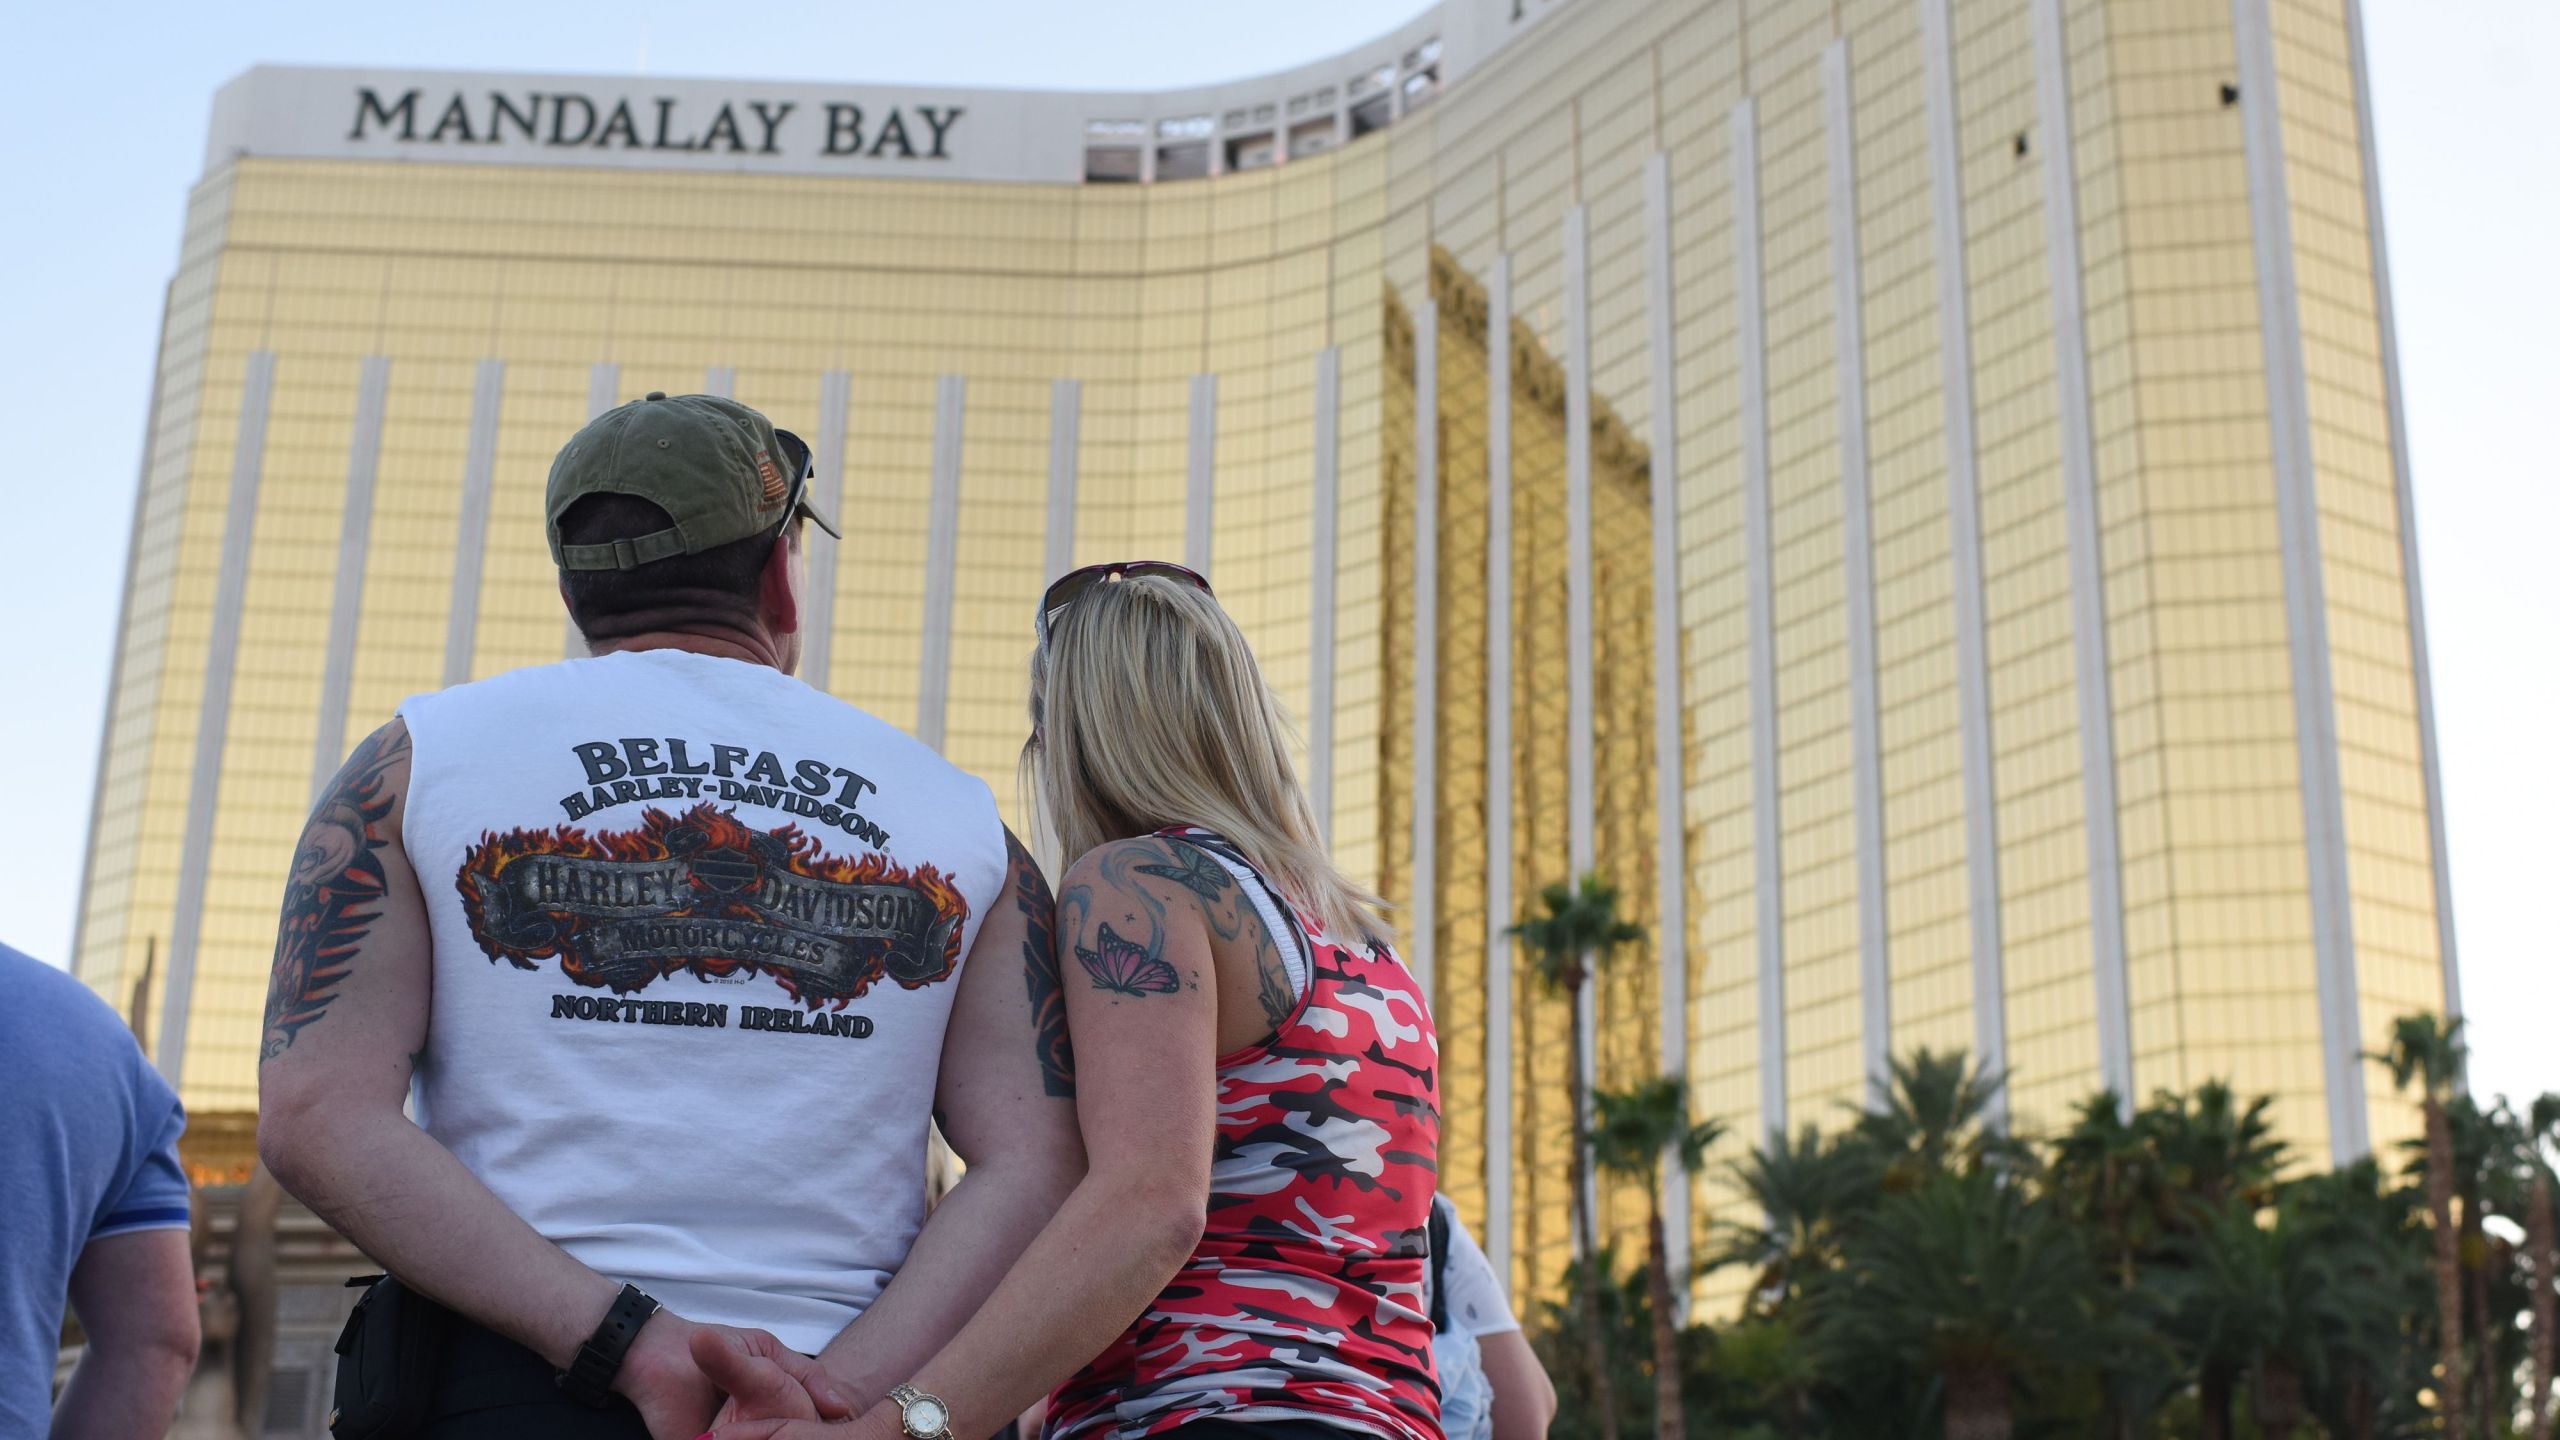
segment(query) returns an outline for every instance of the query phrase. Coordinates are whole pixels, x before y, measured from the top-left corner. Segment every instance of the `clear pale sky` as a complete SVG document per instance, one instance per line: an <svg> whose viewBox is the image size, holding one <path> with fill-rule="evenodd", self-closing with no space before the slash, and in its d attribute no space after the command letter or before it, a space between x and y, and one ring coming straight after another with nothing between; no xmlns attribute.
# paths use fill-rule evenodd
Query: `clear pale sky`
<svg viewBox="0 0 2560 1440"><path fill-rule="evenodd" d="M1135 90L1219 80L1317 60L1424 9L1419 0L1298 0L1271 6L1177 0L733 0L717 6L476 0L405 6L286 0L249 5L87 3L14 7L6 85L0 85L0 397L20 436L0 483L9 503L0 548L0 753L14 798L0 827L0 942L66 964L160 307L215 88L259 61ZM2560 877L2560 591L2560 261L2560 5L2550 0L2365 0L2441 734L2462 972L2479 1090L2524 1095L2560 1088L2560 952L2549 917Z"/></svg>

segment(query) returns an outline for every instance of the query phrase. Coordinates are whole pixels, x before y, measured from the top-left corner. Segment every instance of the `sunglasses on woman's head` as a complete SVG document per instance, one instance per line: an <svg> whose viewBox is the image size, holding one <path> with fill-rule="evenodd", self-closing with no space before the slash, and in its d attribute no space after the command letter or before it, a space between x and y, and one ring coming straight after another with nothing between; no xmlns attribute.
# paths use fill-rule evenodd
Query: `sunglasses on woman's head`
<svg viewBox="0 0 2560 1440"><path fill-rule="evenodd" d="M1115 583L1129 578L1162 577L1192 585L1205 594L1213 593L1207 580L1194 570L1169 562L1143 560L1097 564L1076 569L1059 578L1045 592L1035 619L1035 633L1039 644L1045 648L1057 620L1087 591L1098 584Z"/></svg>

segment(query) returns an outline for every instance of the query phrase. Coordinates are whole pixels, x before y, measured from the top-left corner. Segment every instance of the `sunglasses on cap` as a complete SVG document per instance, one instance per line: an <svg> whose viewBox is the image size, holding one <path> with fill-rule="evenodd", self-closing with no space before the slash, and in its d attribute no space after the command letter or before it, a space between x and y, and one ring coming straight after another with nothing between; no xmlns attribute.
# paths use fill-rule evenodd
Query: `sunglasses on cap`
<svg viewBox="0 0 2560 1440"><path fill-rule="evenodd" d="M806 502L815 471L813 450L798 435L776 426L773 433L783 453L784 465L791 475L785 509L785 515L799 515ZM834 534L833 526L825 526L821 526Z"/></svg>
<svg viewBox="0 0 2560 1440"><path fill-rule="evenodd" d="M1035 633L1039 644L1045 649L1056 622L1081 596L1098 584L1114 583L1131 578L1162 577L1191 585L1205 594L1213 593L1206 578L1189 568L1169 562L1140 560L1105 563L1078 568L1060 577L1045 592L1035 619Z"/></svg>

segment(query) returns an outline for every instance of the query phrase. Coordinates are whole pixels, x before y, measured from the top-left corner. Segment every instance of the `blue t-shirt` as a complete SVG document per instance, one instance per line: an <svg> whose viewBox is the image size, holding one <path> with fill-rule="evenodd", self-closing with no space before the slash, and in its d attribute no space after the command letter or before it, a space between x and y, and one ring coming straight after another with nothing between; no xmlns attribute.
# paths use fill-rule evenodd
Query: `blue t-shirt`
<svg viewBox="0 0 2560 1440"><path fill-rule="evenodd" d="M39 1435L47 1431L68 1279L85 1245L105 1236L188 1225L188 1186L176 1149L185 1116L174 1092L145 1058L127 1025L82 982L0 945L0 1436Z"/></svg>

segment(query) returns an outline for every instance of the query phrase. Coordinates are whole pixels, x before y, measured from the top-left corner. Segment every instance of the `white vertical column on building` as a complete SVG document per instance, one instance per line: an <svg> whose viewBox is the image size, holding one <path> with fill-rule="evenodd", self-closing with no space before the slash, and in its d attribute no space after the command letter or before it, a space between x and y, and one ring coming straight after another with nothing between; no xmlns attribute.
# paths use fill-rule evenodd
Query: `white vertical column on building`
<svg viewBox="0 0 2560 1440"><path fill-rule="evenodd" d="M360 361L358 397L353 422L338 550L315 734L312 793L316 797L338 769L346 754L345 730L357 641L390 366L389 357L371 354Z"/></svg>
<svg viewBox="0 0 2560 1440"><path fill-rule="evenodd" d="M1044 584L1053 581L1073 567L1080 432L1080 380L1063 378L1053 381L1051 401L1046 525L1044 533Z"/></svg>
<svg viewBox="0 0 2560 1440"><path fill-rule="evenodd" d="M456 541L441 685L453 686L471 679L493 483L505 364L501 359L485 358L477 365Z"/></svg>
<svg viewBox="0 0 2560 1440"><path fill-rule="evenodd" d="M1688 954L1685 743L1680 566L1678 432L1668 157L1658 150L1648 157L1643 170L1649 375L1650 517L1652 532L1652 616L1657 858L1656 936L1659 1006L1659 1066L1664 1075L1685 1076L1688 1068ZM1668 1267L1675 1276L1689 1275L1691 1185L1675 1154L1665 1156L1661 1201ZM1675 1305L1685 1321L1691 1287L1674 1285Z"/></svg>
<svg viewBox="0 0 2560 1440"><path fill-rule="evenodd" d="M1198 374L1190 378L1187 440L1184 565L1204 576L1209 576L1213 535L1214 467L1217 383L1215 374Z"/></svg>
<svg viewBox="0 0 2560 1440"><path fill-rule="evenodd" d="M1941 344L1941 374L1951 548L1950 559L1967 861L1967 909L1970 916L1975 1052L1985 1073L2005 1078L2007 1033L1996 814L1969 303L1949 0L1919 0L1927 97L1926 115ZM2007 1090L2004 1082L1993 1096L1988 1119L1997 1127L2007 1124Z"/></svg>
<svg viewBox="0 0 2560 1440"><path fill-rule="evenodd" d="M157 1066L173 1087L182 1082L217 807L275 371L275 354L261 349L247 355L217 576L173 913Z"/></svg>
<svg viewBox="0 0 2560 1440"><path fill-rule="evenodd" d="M965 393L965 377L946 374L938 380L936 418L932 449L917 728L917 737L939 752L945 746L955 579Z"/></svg>
<svg viewBox="0 0 2560 1440"><path fill-rule="evenodd" d="M1729 120L1735 204L1735 244L1748 615L1759 1050L1762 1129L1767 1136L1783 1137L1787 1126L1786 1031L1781 834L1766 360L1766 327L1755 100L1746 98L1734 107Z"/></svg>
<svg viewBox="0 0 2560 1440"><path fill-rule="evenodd" d="M2067 54L2060 0L2029 0L2036 55L2048 257L2054 323L2057 399L2071 595L2100 1075L2128 1115L2136 1095L2131 1032L2102 529L2098 506Z"/></svg>
<svg viewBox="0 0 2560 1440"><path fill-rule="evenodd" d="M2357 110L2365 204L2392 461L2415 705L2428 819L2436 921L2447 1017L2460 1018L2462 1005L2427 635L2425 623L2410 462L2397 351L2396 324L2381 200L2360 0L2345 0L2346 30Z"/></svg>
<svg viewBox="0 0 2560 1440"><path fill-rule="evenodd" d="M1437 399L1437 304L1425 299L1414 315L1416 460L1414 490L1411 830L1410 893L1404 953L1427 995L1431 995L1436 962L1437 862L1437 782L1439 523L1439 421Z"/></svg>
<svg viewBox="0 0 2560 1440"><path fill-rule="evenodd" d="M617 362L599 361L591 367L586 411L587 419L592 421L614 406L618 398L621 368ZM583 658L592 653L574 621L564 616L563 656L568 659Z"/></svg>
<svg viewBox="0 0 2560 1440"><path fill-rule="evenodd" d="M736 367L728 365L714 365L707 368L704 383L704 394L726 399L734 397L736 382Z"/></svg>
<svg viewBox="0 0 2560 1440"><path fill-rule="evenodd" d="M593 420L615 406L619 392L620 366L617 362L599 361L591 367L587 406L587 419Z"/></svg>
<svg viewBox="0 0 2560 1440"><path fill-rule="evenodd" d="M1576 885L1596 868L1596 797L1594 741L1593 530L1591 480L1587 212L1579 203L1568 210L1561 230L1565 300L1567 589L1568 821L1569 883ZM1579 1096L1584 1123L1589 1123L1597 1073L1596 982L1587 964L1583 981L1574 997L1574 1024L1578 1032ZM1597 1183L1590 1155L1578 1155L1583 1215L1586 1225L1597 1224ZM1577 1232L1576 1253L1581 1254L1594 1237Z"/></svg>
<svg viewBox="0 0 2560 1440"><path fill-rule="evenodd" d="M835 605L841 542L815 525L804 526L809 587L803 605L801 677L819 690L830 689ZM811 441L810 497L821 513L841 525L844 455L849 416L850 373L831 369L820 377L817 430Z"/></svg>
<svg viewBox="0 0 2560 1440"><path fill-rule="evenodd" d="M1507 932L1514 919L1513 749L1513 595L1511 278L1509 254L1495 255L1487 283L1487 431L1486 688L1486 916L1488 928L1486 976L1486 1212L1482 1238L1495 1275L1508 1295L1513 1282L1513 1104L1512 1041L1515 944Z"/></svg>
<svg viewBox="0 0 2560 1440"><path fill-rule="evenodd" d="M2341 1167L2369 1153L2357 978L2320 523L2273 32L2269 0L2232 0L2244 140L2288 629L2296 738L2308 865L2314 960L2323 1042L2331 1159Z"/></svg>
<svg viewBox="0 0 2560 1440"><path fill-rule="evenodd" d="M1855 836L1862 1052L1869 1106L1881 1106L1890 1086L1891 1006L1875 580L1863 317L1863 297L1849 44L1845 37L1833 41L1823 53L1830 226L1834 284L1834 338L1837 357L1844 562Z"/></svg>
<svg viewBox="0 0 2560 1440"><path fill-rule="evenodd" d="M1321 836L1328 841L1332 833L1335 708L1336 575L1339 520L1338 465L1339 389L1339 349L1328 345L1316 355L1311 560L1309 747L1309 794Z"/></svg>

